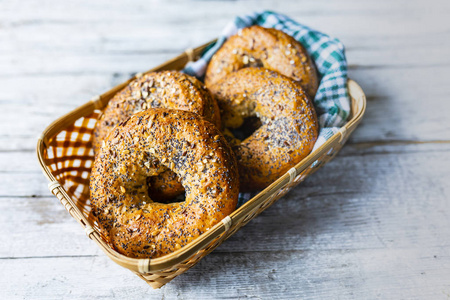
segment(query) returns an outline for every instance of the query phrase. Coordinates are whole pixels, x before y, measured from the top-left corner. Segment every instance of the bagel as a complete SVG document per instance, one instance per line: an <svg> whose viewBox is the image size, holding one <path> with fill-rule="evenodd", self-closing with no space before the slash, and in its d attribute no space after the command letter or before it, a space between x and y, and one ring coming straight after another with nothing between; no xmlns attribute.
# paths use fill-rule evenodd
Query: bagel
<svg viewBox="0 0 450 300"><path fill-rule="evenodd" d="M316 69L313 62L302 45L292 37L285 33L277 29L255 26L244 28L236 35L230 37L215 54L208 65L205 77L205 83L208 88L213 84L228 74L247 67L262 67L276 71L299 82L311 98L315 96L319 82Z"/></svg>
<svg viewBox="0 0 450 300"><path fill-rule="evenodd" d="M159 257L182 247L216 224L235 209L238 200L239 184L236 161L231 149L218 129L212 124L196 114L186 111L156 108L145 110L134 115L127 121L118 126L108 135L93 164L90 182L92 213L96 220L102 233L117 251L129 257L142 258L152 258ZM147 177L157 174L167 167L178 175L186 192L185 201L165 204L151 201L146 183Z"/></svg>
<svg viewBox="0 0 450 300"><path fill-rule="evenodd" d="M124 121L133 114L146 108L157 107L186 110L196 113L220 127L220 119L219 110L217 104L206 89L202 83L193 77L177 71L164 71L148 73L133 81L119 93L110 100L101 117L94 128L93 147L96 153L101 146L101 143L109 131L116 125ZM184 190L176 175L172 172L168 170L155 177L148 178L152 198L159 201L170 199L182 193Z"/></svg>
<svg viewBox="0 0 450 300"><path fill-rule="evenodd" d="M277 72L266 69L249 67L229 74L210 87L210 91L217 100L222 113L223 125L227 128L240 128L248 117L257 117L261 126L248 137L242 141L230 141L238 163L240 177L241 191L261 190L285 173L294 165L309 154L313 147L318 135L318 123L314 107L309 98L297 82Z"/></svg>

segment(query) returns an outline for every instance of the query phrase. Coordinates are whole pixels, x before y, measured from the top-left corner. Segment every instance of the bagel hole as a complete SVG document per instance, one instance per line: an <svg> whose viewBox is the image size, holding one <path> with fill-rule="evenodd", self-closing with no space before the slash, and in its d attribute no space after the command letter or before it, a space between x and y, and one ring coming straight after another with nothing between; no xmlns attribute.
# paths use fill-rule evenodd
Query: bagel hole
<svg viewBox="0 0 450 300"><path fill-rule="evenodd" d="M229 128L229 130L234 136L236 138L242 141L251 136L257 129L261 127L262 124L260 119L255 116L251 116L244 119L243 123L240 127L236 128Z"/></svg>
<svg viewBox="0 0 450 300"><path fill-rule="evenodd" d="M179 195L166 199L161 199L160 203L166 203L164 204L175 203L184 202L186 199L186 194L184 190L183 193Z"/></svg>
<svg viewBox="0 0 450 300"><path fill-rule="evenodd" d="M149 195L150 197L154 202L166 204L173 203L184 202L186 199L186 194L184 190L182 194L170 197L165 197L152 193L151 189L149 187Z"/></svg>
<svg viewBox="0 0 450 300"><path fill-rule="evenodd" d="M157 188L156 189L152 188L152 181L153 181L152 177L148 177L147 180L147 189L149 197L155 202L160 203L167 204L171 203L184 202L186 198L186 195L184 190L181 194L177 194L179 193L175 191L172 193L174 194L168 193L167 187L162 185Z"/></svg>
<svg viewBox="0 0 450 300"><path fill-rule="evenodd" d="M250 56L249 62L246 64L244 64L244 68L252 67L253 68L260 68L264 67L264 64L262 60L258 58L254 58Z"/></svg>

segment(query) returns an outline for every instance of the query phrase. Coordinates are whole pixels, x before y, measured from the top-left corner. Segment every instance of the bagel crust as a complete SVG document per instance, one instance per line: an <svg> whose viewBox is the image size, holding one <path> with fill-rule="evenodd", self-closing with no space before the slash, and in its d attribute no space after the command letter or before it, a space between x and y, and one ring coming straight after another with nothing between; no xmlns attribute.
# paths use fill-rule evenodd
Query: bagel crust
<svg viewBox="0 0 450 300"><path fill-rule="evenodd" d="M225 139L216 127L196 114L186 111L155 108L137 113L110 132L96 157L92 170L90 184L92 212L105 238L121 253L129 257L142 258L155 258L177 250L216 224L235 209L238 199L239 185L236 161L232 152ZM165 204L152 201L148 194L147 178L158 174L166 169L170 169L178 175L186 192L186 199L182 202Z"/></svg>
<svg viewBox="0 0 450 300"><path fill-rule="evenodd" d="M245 28L236 35L230 37L215 54L208 65L205 77L205 83L208 88L215 83L228 74L247 67L262 67L276 71L299 82L309 96L313 99L317 91L319 82L316 69L313 62L302 45L292 37L285 33L279 30L271 28L265 28L257 25Z"/></svg>
<svg viewBox="0 0 450 300"><path fill-rule="evenodd" d="M309 98L299 84L293 80L274 71L261 68L246 68L226 75L222 80L211 86L210 90L217 100L222 113L222 120L225 128L239 128L244 122L245 118L258 116L261 126L242 142L236 140L231 142L238 163L241 185L241 191L261 190L281 176L310 153L318 136L318 123L314 107Z"/></svg>
<svg viewBox="0 0 450 300"><path fill-rule="evenodd" d="M154 72L146 74L132 82L110 100L94 130L93 145L95 153L97 153L106 135L118 124L126 120L133 114L145 109L159 107L184 110L196 113L220 127L220 116L218 107L216 102L200 81L193 77L177 71L163 71L161 72ZM177 177L172 171L167 170L157 176L148 178L151 196L154 200L163 201L174 197L182 193L184 190Z"/></svg>

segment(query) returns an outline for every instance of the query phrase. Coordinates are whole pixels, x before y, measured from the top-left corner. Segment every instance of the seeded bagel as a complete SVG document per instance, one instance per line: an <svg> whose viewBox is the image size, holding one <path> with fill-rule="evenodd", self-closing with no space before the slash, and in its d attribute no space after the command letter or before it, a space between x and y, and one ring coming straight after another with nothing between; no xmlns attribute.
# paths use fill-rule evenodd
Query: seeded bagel
<svg viewBox="0 0 450 300"><path fill-rule="evenodd" d="M160 107L174 109L179 109L189 111L196 113L220 127L220 119L219 110L217 104L206 89L202 83L193 77L177 71L165 71L161 72L154 72L146 74L132 82L110 100L94 130L93 146L96 153L101 146L103 140L107 134L116 125L128 119L132 114L148 108ZM178 179L174 173L168 170L155 177L148 177L151 196L156 200L162 201L170 199L182 193L184 190Z"/></svg>
<svg viewBox="0 0 450 300"><path fill-rule="evenodd" d="M231 141L238 164L242 191L250 191L262 189L284 174L293 166L309 154L313 147L318 135L318 126L316 113L312 103L300 85L295 81L277 72L262 68L255 68L249 67L229 74L210 87L210 91L216 98L222 113L223 125L227 128L238 128L242 126L246 118L255 117L259 119L260 127L243 141Z"/></svg>
<svg viewBox="0 0 450 300"><path fill-rule="evenodd" d="M128 121L116 127L107 137L95 160L92 170L90 185L92 207L93 213L104 235L117 251L130 257L142 258L146 257L155 258L171 252L183 246L216 224L236 208L239 190L239 185L236 161L233 154L224 137L214 125L193 113L185 111L157 108L146 110L133 115ZM168 168L178 175L186 191L186 200L182 202L165 204L152 201L148 193L147 178L159 173L163 168Z"/></svg>
<svg viewBox="0 0 450 300"><path fill-rule="evenodd" d="M301 44L289 35L279 30L271 28L266 28L256 25L242 29L239 34L230 37L215 54L208 65L205 77L205 83L208 88L213 84L228 74L247 67L263 67L272 70L274 70L299 82L311 98L315 96L319 82L315 65Z"/></svg>

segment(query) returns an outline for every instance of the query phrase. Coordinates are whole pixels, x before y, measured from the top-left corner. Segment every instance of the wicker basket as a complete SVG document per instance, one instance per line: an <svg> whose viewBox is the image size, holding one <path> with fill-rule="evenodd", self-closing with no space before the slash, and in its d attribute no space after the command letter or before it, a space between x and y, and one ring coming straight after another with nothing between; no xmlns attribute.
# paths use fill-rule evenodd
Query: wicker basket
<svg viewBox="0 0 450 300"><path fill-rule="evenodd" d="M50 182L48 186L51 192L57 197L67 210L83 227L87 236L91 239L115 262L122 266L131 270L154 288L159 288L193 266L203 257L212 251L230 236L272 204L291 189L335 156L360 121L365 111L366 101L364 93L355 81L349 80L348 85L351 98L351 114L348 123L323 145L305 158L288 172L208 231L177 251L159 258L151 259L138 259L126 257L115 250L106 242L100 233L96 224L90 214L89 191L89 176L94 157L91 140L94 126L103 109L111 98L134 78L132 78L101 95L55 121L46 129L38 140L37 147L38 158L45 175ZM194 59L207 47L209 43L194 49L190 49L181 55L149 71L170 70L178 70L183 68L187 62Z"/></svg>

